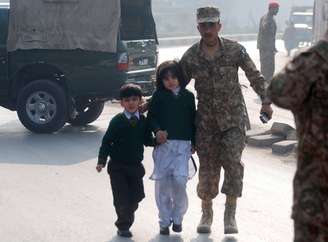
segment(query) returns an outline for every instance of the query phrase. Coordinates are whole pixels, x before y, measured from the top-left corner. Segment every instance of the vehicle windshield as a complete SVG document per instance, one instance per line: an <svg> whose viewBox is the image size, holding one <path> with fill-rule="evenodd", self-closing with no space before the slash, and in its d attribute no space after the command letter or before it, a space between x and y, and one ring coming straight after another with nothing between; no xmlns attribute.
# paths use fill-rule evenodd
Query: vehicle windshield
<svg viewBox="0 0 328 242"><path fill-rule="evenodd" d="M130 40L151 39L157 39L156 30L154 19L152 14L151 5L151 0L121 0L121 21L120 36L122 40Z"/></svg>
<svg viewBox="0 0 328 242"><path fill-rule="evenodd" d="M313 19L313 15L301 15L299 14L295 15L296 14L292 15L291 20L294 24L307 24L308 26L312 26Z"/></svg>

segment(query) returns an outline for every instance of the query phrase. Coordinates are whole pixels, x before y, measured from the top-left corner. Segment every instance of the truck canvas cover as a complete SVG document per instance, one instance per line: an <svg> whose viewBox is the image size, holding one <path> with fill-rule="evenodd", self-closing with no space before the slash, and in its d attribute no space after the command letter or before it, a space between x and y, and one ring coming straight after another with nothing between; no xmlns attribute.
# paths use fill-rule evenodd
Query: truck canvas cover
<svg viewBox="0 0 328 242"><path fill-rule="evenodd" d="M94 51L111 52L116 52L117 44L117 38L119 30L121 9L120 8L120 0L24 0L10 0L10 7L9 28L8 45L8 51L14 51L20 49L62 49L66 50L79 49Z"/></svg>

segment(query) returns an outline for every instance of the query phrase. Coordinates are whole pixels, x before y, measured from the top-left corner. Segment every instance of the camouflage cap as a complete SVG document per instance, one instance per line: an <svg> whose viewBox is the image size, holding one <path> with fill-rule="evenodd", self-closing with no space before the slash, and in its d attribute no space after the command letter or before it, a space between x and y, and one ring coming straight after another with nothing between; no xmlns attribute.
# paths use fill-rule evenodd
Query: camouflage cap
<svg viewBox="0 0 328 242"><path fill-rule="evenodd" d="M197 21L198 23L211 22L219 22L220 18L220 12L218 8L214 7L203 7L197 9Z"/></svg>

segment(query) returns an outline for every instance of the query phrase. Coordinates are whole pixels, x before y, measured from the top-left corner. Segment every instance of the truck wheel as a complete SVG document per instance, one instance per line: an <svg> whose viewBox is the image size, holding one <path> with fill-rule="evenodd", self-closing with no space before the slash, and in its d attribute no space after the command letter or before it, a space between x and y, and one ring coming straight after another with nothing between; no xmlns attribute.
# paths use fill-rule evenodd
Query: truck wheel
<svg viewBox="0 0 328 242"><path fill-rule="evenodd" d="M75 117L74 118L70 118L68 122L73 126L83 126L90 123L94 122L101 114L104 108L104 102L94 101L89 100L86 102L81 106L81 105L77 107L77 113Z"/></svg>
<svg viewBox="0 0 328 242"><path fill-rule="evenodd" d="M23 88L19 94L18 99L18 106L17 110L18 116L22 124L28 129L33 132L40 133L51 133L57 131L64 126L67 118L67 99L64 90L57 84L51 81L47 80L38 80L34 81Z"/></svg>

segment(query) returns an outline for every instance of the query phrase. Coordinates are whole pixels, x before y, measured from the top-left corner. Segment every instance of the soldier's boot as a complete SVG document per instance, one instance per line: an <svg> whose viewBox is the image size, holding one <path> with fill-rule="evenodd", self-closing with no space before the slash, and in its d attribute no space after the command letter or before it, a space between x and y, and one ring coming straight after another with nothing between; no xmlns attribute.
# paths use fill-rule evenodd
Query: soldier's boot
<svg viewBox="0 0 328 242"><path fill-rule="evenodd" d="M236 201L237 199L233 197L227 197L227 201L225 206L224 219L224 234L233 234L238 233L238 229L235 217L236 211L237 202Z"/></svg>
<svg viewBox="0 0 328 242"><path fill-rule="evenodd" d="M210 201L204 201L203 199L202 204L202 216L199 224L197 228L197 232L200 233L211 233L211 227L213 219L213 214L212 203L211 199Z"/></svg>

